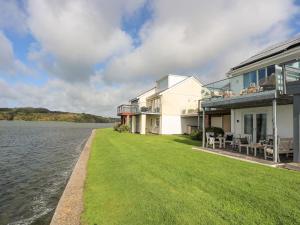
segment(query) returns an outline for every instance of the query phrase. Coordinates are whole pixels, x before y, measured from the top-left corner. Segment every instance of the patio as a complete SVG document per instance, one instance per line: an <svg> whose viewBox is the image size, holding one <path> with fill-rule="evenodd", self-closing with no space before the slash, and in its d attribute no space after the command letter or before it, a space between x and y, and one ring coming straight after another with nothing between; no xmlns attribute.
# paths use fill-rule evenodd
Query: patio
<svg viewBox="0 0 300 225"><path fill-rule="evenodd" d="M236 158L248 160L258 162L263 164L267 164L274 165L278 163L287 162L291 162L293 159L293 138L277 138L278 143L277 148L277 161L274 160L274 144L273 135L268 135L267 140L261 140L257 143L253 142L251 135L235 135L230 132L225 132L224 136L218 135L211 132L205 132L206 139L205 146L201 149L205 149L207 151L218 153L224 155L231 156Z"/></svg>
<svg viewBox="0 0 300 225"><path fill-rule="evenodd" d="M267 160L262 159L264 158L255 157L251 155L247 155L242 153L237 152L228 150L229 149L217 149L198 147L193 147L192 149L197 151L201 151L213 154L219 155L230 158L242 161L246 161L252 163L269 166L272 167L276 167L280 165L283 165L283 163L274 163L273 161Z"/></svg>

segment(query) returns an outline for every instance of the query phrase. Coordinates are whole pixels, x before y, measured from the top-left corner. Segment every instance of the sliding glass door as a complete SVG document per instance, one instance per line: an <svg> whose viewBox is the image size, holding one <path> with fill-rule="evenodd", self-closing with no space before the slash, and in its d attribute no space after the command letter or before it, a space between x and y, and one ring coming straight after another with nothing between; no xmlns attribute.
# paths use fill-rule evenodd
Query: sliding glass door
<svg viewBox="0 0 300 225"><path fill-rule="evenodd" d="M254 115L252 114L245 114L244 117L244 134L254 135L253 134L254 126L253 119Z"/></svg>
<svg viewBox="0 0 300 225"><path fill-rule="evenodd" d="M247 114L244 114L244 134L248 134L252 136L252 139L255 144L261 140L265 140L267 135L267 114L265 113L251 113Z"/></svg>

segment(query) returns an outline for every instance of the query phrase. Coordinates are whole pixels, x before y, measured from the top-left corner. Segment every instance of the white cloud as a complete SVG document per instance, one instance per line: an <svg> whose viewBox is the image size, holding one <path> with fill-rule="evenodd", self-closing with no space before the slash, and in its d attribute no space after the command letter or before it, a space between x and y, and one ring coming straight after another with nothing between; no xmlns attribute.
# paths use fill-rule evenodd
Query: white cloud
<svg viewBox="0 0 300 225"><path fill-rule="evenodd" d="M35 107L44 107L53 110L57 110L82 113L83 112L99 115L116 116L116 107L122 102L126 102L136 94L136 84L125 84L117 87L104 84L101 78L97 76L93 76L90 83L81 84L79 83L71 84L65 81L58 79L53 79L41 86L30 85L21 83L17 83L13 85L9 84L3 80L0 79L0 107L9 107L13 106L24 107L30 106ZM142 83L138 85L141 89L145 89L149 88L148 84Z"/></svg>
<svg viewBox="0 0 300 225"><path fill-rule="evenodd" d="M153 11L153 20L146 24L140 32L141 42L140 46L124 56L114 58L109 64L104 74L106 79L112 81L128 81L136 79L143 79L148 76L153 76L156 78L167 73L187 73L196 72L214 63L215 63L212 73L221 72L223 77L226 71L231 66L249 56L259 48L263 47L271 42L280 40L290 34L287 23L297 9L291 0L276 0L262 1L258 0L250 1L225 1L221 0L207 1L192 0L188 1L175 0L157 0L152 3ZM203 74L204 80L206 74Z"/></svg>
<svg viewBox="0 0 300 225"><path fill-rule="evenodd" d="M7 1L8 0L3 0L1 1L0 2L0 29L11 29L18 32L24 34L26 31L27 33L26 15L24 11L21 7L21 3L19 1L15 0L11 0Z"/></svg>
<svg viewBox="0 0 300 225"><path fill-rule="evenodd" d="M67 1L55 0L51 1L33 0L28 0L29 26L32 33L39 42L43 52L48 53L56 59L47 66L51 73L62 78L70 81L79 80L88 80L94 65L98 63L102 63L110 57L117 54L127 51L131 48L131 39L129 35L120 28L122 16L129 14L142 5L143 0L130 0L125 2L121 0L103 1L87 1L81 0Z"/></svg>
<svg viewBox="0 0 300 225"><path fill-rule="evenodd" d="M46 107L55 110L82 112L109 115L115 115L116 106L153 85L155 79L168 73L199 74L202 80L206 82L222 78L231 67L270 44L286 39L295 32L289 23L295 14L300 12L292 0L255 0L249 1L215 0L208 1L194 0L155 0L151 1L143 0L92 0L88 1L82 0L27 0L25 14L21 9L17 1L0 1L0 29L14 29L30 33L36 41L29 48L28 57L39 65L48 74L54 75L43 85L26 84L18 82L10 84L0 79L0 107L5 105ZM26 65L14 57L13 44L0 30L0 70L16 74L28 69ZM147 2L153 17L146 21L139 33L139 47L134 47L132 38L122 27L122 22L142 7ZM11 16L12 20L8 23L2 22L7 20ZM95 67L101 68L97 73ZM3 5L9 12L4 11Z"/></svg>
<svg viewBox="0 0 300 225"><path fill-rule="evenodd" d="M0 29L0 72L11 75L21 74L22 75L26 75L33 74L33 71L24 64L19 60L15 58L12 44L9 39L5 36L3 32Z"/></svg>

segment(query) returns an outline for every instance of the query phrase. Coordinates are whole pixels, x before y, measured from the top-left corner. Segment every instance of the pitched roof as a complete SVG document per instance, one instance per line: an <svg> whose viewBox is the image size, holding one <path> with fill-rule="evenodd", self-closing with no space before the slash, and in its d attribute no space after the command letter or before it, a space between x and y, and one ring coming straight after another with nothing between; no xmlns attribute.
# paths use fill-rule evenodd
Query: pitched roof
<svg viewBox="0 0 300 225"><path fill-rule="evenodd" d="M268 58L286 51L296 47L300 46L300 37L297 37L271 46L263 50L246 60L242 62L238 65L232 68L231 69L230 71L236 70L240 68L248 65L262 60Z"/></svg>
<svg viewBox="0 0 300 225"><path fill-rule="evenodd" d="M154 87L150 88L152 89L148 89L148 90L143 92L136 97L129 100L132 101L139 99L140 97L148 92L149 92L154 89L156 88Z"/></svg>

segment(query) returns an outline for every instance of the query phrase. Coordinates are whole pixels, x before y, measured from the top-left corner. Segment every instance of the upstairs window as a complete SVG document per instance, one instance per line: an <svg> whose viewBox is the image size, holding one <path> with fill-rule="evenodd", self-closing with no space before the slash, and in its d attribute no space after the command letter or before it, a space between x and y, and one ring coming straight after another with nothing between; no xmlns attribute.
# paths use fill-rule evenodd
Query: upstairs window
<svg viewBox="0 0 300 225"><path fill-rule="evenodd" d="M245 73L243 77L244 77L243 82L244 80L243 85L244 83L244 88L248 88L249 87L251 83L255 83L256 85L257 81L256 71L252 71L248 73Z"/></svg>
<svg viewBox="0 0 300 225"><path fill-rule="evenodd" d="M267 75L268 77L272 75L273 74L275 74L275 65L270 65L272 66L268 66L267 69Z"/></svg>
<svg viewBox="0 0 300 225"><path fill-rule="evenodd" d="M259 69L258 72L258 84L260 84L264 82L266 78L266 68L261 68L263 69Z"/></svg>

